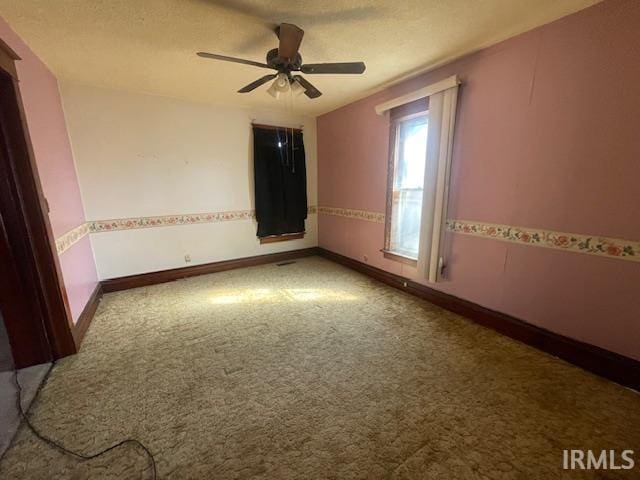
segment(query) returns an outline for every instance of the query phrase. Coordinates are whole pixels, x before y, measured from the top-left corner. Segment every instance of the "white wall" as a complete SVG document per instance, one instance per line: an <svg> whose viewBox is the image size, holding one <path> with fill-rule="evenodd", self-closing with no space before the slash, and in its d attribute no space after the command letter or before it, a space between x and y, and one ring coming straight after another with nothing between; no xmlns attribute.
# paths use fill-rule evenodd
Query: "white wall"
<svg viewBox="0 0 640 480"><path fill-rule="evenodd" d="M290 126L304 126L309 206L317 204L316 122L314 118L306 118L283 112L266 112L193 103L170 98L98 88L62 81L61 92L87 219L96 220L254 209L251 122ZM315 214L310 214L306 226L307 234L304 239L260 246L256 236L256 222L251 220L94 233L91 237L100 279L186 266L185 254L192 256L190 265L308 247L317 245L317 220Z"/></svg>

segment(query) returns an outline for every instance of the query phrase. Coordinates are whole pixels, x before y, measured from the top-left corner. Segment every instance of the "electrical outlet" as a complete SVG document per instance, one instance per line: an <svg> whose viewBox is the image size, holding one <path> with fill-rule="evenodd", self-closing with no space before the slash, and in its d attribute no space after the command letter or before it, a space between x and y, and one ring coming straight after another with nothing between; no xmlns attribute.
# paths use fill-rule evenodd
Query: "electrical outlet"
<svg viewBox="0 0 640 480"><path fill-rule="evenodd" d="M185 263L190 263L191 261L191 256L188 254L187 253L184 257Z"/></svg>

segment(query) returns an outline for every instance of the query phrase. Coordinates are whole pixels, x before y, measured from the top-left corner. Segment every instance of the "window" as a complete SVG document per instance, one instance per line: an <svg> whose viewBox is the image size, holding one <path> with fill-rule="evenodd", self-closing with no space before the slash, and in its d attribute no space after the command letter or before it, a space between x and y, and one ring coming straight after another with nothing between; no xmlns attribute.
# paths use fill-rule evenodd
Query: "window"
<svg viewBox="0 0 640 480"><path fill-rule="evenodd" d="M390 112L390 152L389 161L384 256L416 266L416 277L432 282L442 281L446 267L444 247L451 165L459 80L456 74L440 81L375 106L376 113L380 115Z"/></svg>
<svg viewBox="0 0 640 480"><path fill-rule="evenodd" d="M386 256L410 263L415 263L418 257L423 199L427 141L429 120L426 99L402 106L391 112L389 175L386 222L385 251Z"/></svg>
<svg viewBox="0 0 640 480"><path fill-rule="evenodd" d="M308 210L307 199L306 167L303 134L302 129L295 129L254 124L253 129L254 152L253 157L254 163L255 215L257 222L257 236L261 244L298 239L303 238L305 231L305 222Z"/></svg>

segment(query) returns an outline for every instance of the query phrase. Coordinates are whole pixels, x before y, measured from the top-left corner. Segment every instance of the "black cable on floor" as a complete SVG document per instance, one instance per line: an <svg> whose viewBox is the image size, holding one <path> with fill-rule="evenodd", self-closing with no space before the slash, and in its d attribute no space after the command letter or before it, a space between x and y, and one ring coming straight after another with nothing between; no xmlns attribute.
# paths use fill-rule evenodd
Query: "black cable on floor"
<svg viewBox="0 0 640 480"><path fill-rule="evenodd" d="M146 446L135 438L126 439L93 454L86 455L69 449L41 433L31 422L28 416L28 411L24 412L22 408L22 388L19 381L17 369L13 369L13 376L17 391L16 404L21 417L34 435L43 442L67 455L83 460L91 460L101 456L119 447L129 444L136 446L142 449L150 459L153 474L152 479L156 480L157 476L156 463L153 455ZM34 404L39 394L42 387L46 382L56 362L53 362L49 368L34 397L31 404Z"/></svg>

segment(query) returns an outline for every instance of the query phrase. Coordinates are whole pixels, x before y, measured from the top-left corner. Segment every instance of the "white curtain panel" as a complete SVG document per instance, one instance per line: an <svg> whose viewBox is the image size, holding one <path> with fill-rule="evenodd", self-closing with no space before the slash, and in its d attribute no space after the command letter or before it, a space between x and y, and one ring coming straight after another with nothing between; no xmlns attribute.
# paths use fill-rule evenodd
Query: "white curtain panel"
<svg viewBox="0 0 640 480"><path fill-rule="evenodd" d="M457 78L452 82L454 86L429 95L429 130L428 134L422 210L422 217L418 261L418 274L430 282L436 282L441 280L441 274L444 261L442 255L447 214L447 203L449 187L450 168L458 90L458 83Z"/></svg>

